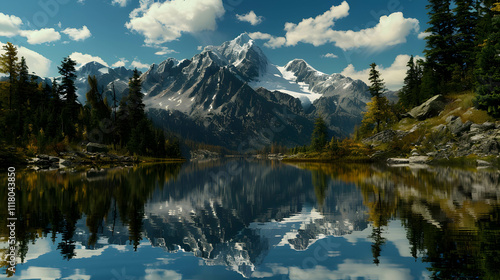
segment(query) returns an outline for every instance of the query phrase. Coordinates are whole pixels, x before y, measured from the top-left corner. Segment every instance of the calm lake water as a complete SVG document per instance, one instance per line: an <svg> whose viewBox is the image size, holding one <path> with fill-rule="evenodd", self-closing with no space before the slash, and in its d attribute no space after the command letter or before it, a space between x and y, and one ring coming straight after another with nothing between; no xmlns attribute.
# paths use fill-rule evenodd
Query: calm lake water
<svg viewBox="0 0 500 280"><path fill-rule="evenodd" d="M496 171L483 171L433 167L420 169L366 165L288 164L268 161L235 160L200 163L149 165L84 172L17 172L17 212L16 237L19 243L16 272L12 279L245 279L451 279L500 279L500 173ZM1 278L7 278L5 257L7 250L7 190L0 187L0 226L2 265ZM4 172L0 177L2 182L8 182Z"/></svg>

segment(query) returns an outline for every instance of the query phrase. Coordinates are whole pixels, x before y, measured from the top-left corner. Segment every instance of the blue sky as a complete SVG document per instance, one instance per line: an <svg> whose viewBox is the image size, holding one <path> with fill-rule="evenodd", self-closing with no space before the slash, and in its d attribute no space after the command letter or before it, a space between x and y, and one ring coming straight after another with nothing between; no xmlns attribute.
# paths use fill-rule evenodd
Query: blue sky
<svg viewBox="0 0 500 280"><path fill-rule="evenodd" d="M237 36L243 32L249 33L274 64L282 66L294 58L302 58L315 68L326 73L342 73L351 77L366 80L368 65L373 62L378 64L389 88L396 89L402 82L409 54L422 56L425 43L423 31L427 28L428 18L425 7L428 1L414 0L394 0L372 1L350 0L268 1L256 0L46 0L8 1L0 7L0 43L12 42L19 47L20 55L26 56L31 71L43 76L57 76L57 67L65 56L69 55L79 63L84 63L94 60L110 66L124 66L145 71L150 64L159 63L169 57L180 59L190 58L207 45L218 45Z"/></svg>

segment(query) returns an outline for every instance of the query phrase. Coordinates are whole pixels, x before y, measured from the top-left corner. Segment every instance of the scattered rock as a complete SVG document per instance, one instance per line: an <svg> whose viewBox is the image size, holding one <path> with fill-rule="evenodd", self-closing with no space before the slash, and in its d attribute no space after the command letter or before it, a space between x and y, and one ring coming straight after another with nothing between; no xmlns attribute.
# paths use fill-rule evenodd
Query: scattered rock
<svg viewBox="0 0 500 280"><path fill-rule="evenodd" d="M480 152L486 155L489 154L498 154L499 152L499 147L498 142L492 139L485 139L487 140L483 141L477 145L476 149Z"/></svg>
<svg viewBox="0 0 500 280"><path fill-rule="evenodd" d="M438 154L438 152L429 152L425 154L428 156L431 157L436 157Z"/></svg>
<svg viewBox="0 0 500 280"><path fill-rule="evenodd" d="M424 103L419 106L412 109L409 113L412 117L419 120L423 120L439 115L440 112L444 109L446 100L445 99L442 95L436 95L428 100Z"/></svg>
<svg viewBox="0 0 500 280"><path fill-rule="evenodd" d="M477 134L473 136L470 138L470 142L471 141L475 143L480 141L484 139L485 137L485 135L483 134Z"/></svg>
<svg viewBox="0 0 500 280"><path fill-rule="evenodd" d="M467 132L473 123L470 121L465 122L467 123L462 123L462 120L459 118L457 118L450 123L449 123L448 127L453 135L458 136L465 132L466 130Z"/></svg>
<svg viewBox="0 0 500 280"><path fill-rule="evenodd" d="M104 152L104 153L108 152L108 149L106 145L95 143L94 143L91 142L86 145L86 151L89 153L97 153Z"/></svg>
<svg viewBox="0 0 500 280"><path fill-rule="evenodd" d="M51 158L47 155L39 154L41 155L37 155L36 158L43 160L48 160Z"/></svg>
<svg viewBox="0 0 500 280"><path fill-rule="evenodd" d="M430 162L431 161L430 157L426 156L413 156L409 158L409 163L412 164L425 164Z"/></svg>
<svg viewBox="0 0 500 280"><path fill-rule="evenodd" d="M477 160L477 166L480 167L491 166L493 165L489 162L482 160Z"/></svg>
<svg viewBox="0 0 500 280"><path fill-rule="evenodd" d="M220 154L218 153L206 150L201 149L199 150L191 151L190 154L191 156L191 160L201 160L216 159L220 157Z"/></svg>
<svg viewBox="0 0 500 280"><path fill-rule="evenodd" d="M57 157L51 157L53 156L49 157L49 161L56 163L57 163L61 160Z"/></svg>
<svg viewBox="0 0 500 280"><path fill-rule="evenodd" d="M445 121L446 123L450 123L458 118L459 118L459 117L452 115L451 115L447 117Z"/></svg>
<svg viewBox="0 0 500 280"><path fill-rule="evenodd" d="M59 166L65 167L69 167L73 166L73 162L72 162L68 160L62 160L59 164L61 165Z"/></svg>
<svg viewBox="0 0 500 280"><path fill-rule="evenodd" d="M387 160L387 164L393 165L400 164L408 164L410 163L410 159L404 158L388 158Z"/></svg>
<svg viewBox="0 0 500 280"><path fill-rule="evenodd" d="M482 124L472 124L470 128L470 131L473 133L479 133L491 130L491 129L495 129L496 125L494 123L488 122L486 122Z"/></svg>
<svg viewBox="0 0 500 280"><path fill-rule="evenodd" d="M436 133L441 133L445 131L447 127L445 125L441 124L437 126L432 128Z"/></svg>

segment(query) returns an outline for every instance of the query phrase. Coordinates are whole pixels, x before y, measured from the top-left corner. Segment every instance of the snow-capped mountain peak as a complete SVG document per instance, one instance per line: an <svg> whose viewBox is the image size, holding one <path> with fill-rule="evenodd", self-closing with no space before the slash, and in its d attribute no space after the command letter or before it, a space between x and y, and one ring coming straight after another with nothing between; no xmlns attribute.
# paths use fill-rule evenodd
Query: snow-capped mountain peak
<svg viewBox="0 0 500 280"><path fill-rule="evenodd" d="M221 46L206 46L203 53L208 52L214 53L216 55L226 64L220 66L229 66L234 73L246 81L250 81L259 76L260 73L264 72L268 64L268 59L259 47L254 42L247 33L243 33L231 41L224 42Z"/></svg>

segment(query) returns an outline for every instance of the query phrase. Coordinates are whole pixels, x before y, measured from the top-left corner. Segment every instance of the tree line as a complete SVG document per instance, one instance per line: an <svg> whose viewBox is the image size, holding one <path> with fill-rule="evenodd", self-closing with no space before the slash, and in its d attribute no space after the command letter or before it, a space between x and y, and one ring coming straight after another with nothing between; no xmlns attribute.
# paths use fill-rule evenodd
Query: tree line
<svg viewBox="0 0 500 280"><path fill-rule="evenodd" d="M400 105L406 109L419 105L429 98L437 94L446 94L474 89L477 95L475 102L476 107L487 111L493 117L500 117L500 2L496 0L429 0L427 7L430 20L426 39L425 60L415 60L413 55L407 65L408 69L403 88L399 93Z"/></svg>
<svg viewBox="0 0 500 280"><path fill-rule="evenodd" d="M76 73L76 62L69 57L65 57L58 68L60 79L54 78L51 83L43 81L35 75L31 75L24 57L19 60L17 49L12 43L8 43L3 47L4 52L0 57L0 73L6 74L7 78L0 83L0 140L3 146L7 145L17 147L30 156L39 153L62 152L71 145L85 141L98 142L102 144L113 145L117 150L137 155L157 157L180 157L179 141L174 137L166 137L165 132L154 127L146 115L139 70L135 69L133 76L129 81L129 93L121 98L118 107L115 94L110 105L108 99L99 88L96 76L88 77L89 90L86 94L86 103L82 104L78 101L77 90L75 85Z"/></svg>

